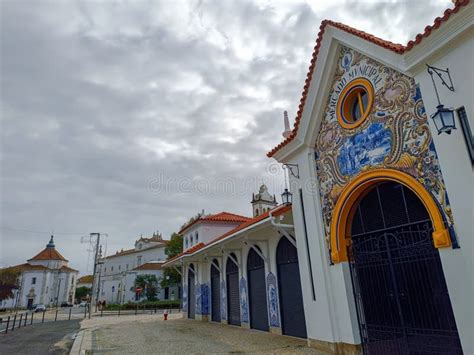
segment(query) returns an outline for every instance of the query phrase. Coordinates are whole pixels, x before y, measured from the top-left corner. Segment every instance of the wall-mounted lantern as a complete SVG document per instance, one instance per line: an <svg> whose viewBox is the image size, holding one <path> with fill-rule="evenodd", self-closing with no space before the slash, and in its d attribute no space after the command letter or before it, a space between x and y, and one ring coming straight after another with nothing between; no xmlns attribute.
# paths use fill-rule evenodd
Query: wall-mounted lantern
<svg viewBox="0 0 474 355"><path fill-rule="evenodd" d="M292 203L292 194L286 187L281 195L282 197L282 201L284 205L287 205Z"/></svg>
<svg viewBox="0 0 474 355"><path fill-rule="evenodd" d="M431 77L434 87L437 99L438 100L437 111L430 116L433 120L437 130L438 130L438 134L445 133L450 134L452 129L456 129L455 122L454 114L454 110L449 108L445 108L440 100L439 95L433 74L437 74L441 81L443 85L447 87L450 91L455 92L452 80L448 68L445 70L434 67L427 64L427 70ZM449 80L449 85L445 80L442 73L446 74Z"/></svg>

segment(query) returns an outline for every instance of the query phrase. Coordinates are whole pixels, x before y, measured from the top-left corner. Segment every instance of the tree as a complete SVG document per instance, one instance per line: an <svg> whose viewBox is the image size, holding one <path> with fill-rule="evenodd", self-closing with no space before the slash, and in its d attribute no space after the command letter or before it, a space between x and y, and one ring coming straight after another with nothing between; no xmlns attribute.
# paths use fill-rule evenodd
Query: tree
<svg viewBox="0 0 474 355"><path fill-rule="evenodd" d="M7 268L0 271L0 301L12 298L14 297L13 290L19 288L18 281L20 272L14 268Z"/></svg>
<svg viewBox="0 0 474 355"><path fill-rule="evenodd" d="M183 236L177 233L173 233L171 236L170 241L167 245L165 249L165 253L169 259L181 253L183 249ZM173 268L166 268L163 273L163 276L160 281L160 286L163 288L181 284L181 275Z"/></svg>
<svg viewBox="0 0 474 355"><path fill-rule="evenodd" d="M146 297L148 301L155 301L157 297L156 298L157 292L157 285L158 281L155 275L147 274L143 275L138 275L135 280L135 287L140 287L144 290L145 294Z"/></svg>
<svg viewBox="0 0 474 355"><path fill-rule="evenodd" d="M84 286L83 286L76 288L76 290L75 297L77 302L80 302L81 300L86 298L86 297L91 295L91 288Z"/></svg>

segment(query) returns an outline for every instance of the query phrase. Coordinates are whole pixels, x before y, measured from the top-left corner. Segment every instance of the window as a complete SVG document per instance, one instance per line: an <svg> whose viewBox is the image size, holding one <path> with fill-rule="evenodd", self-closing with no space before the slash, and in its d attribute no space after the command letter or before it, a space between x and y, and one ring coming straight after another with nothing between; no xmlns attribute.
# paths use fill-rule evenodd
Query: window
<svg viewBox="0 0 474 355"><path fill-rule="evenodd" d="M188 238L185 238L185 247L188 248Z"/></svg>
<svg viewBox="0 0 474 355"><path fill-rule="evenodd" d="M121 269L121 265L118 266L119 272Z"/></svg>
<svg viewBox="0 0 474 355"><path fill-rule="evenodd" d="M126 270L130 269L129 268L129 264L126 264Z"/></svg>
<svg viewBox="0 0 474 355"><path fill-rule="evenodd" d="M195 234L195 240L197 244L198 242L198 236L199 238L197 230Z"/></svg>
<svg viewBox="0 0 474 355"><path fill-rule="evenodd" d="M374 90L371 83L367 79L359 78L352 81L344 88L339 97L337 105L337 118L342 127L348 129L352 129L357 127L364 122L365 119L369 116L372 106L374 98Z"/></svg>
<svg viewBox="0 0 474 355"><path fill-rule="evenodd" d="M194 245L193 244L193 235L191 234L189 238L190 238L190 246Z"/></svg>
<svg viewBox="0 0 474 355"><path fill-rule="evenodd" d="M259 210L257 207L256 210L255 215L258 216L259 214Z"/></svg>
<svg viewBox="0 0 474 355"><path fill-rule="evenodd" d="M142 263L142 256L138 256L137 259L137 266L140 266Z"/></svg>
<svg viewBox="0 0 474 355"><path fill-rule="evenodd" d="M106 273L107 269L107 267L104 267L104 273Z"/></svg>
<svg viewBox="0 0 474 355"><path fill-rule="evenodd" d="M32 285L35 285L36 283L36 277L33 277L32 280Z"/></svg>
<svg viewBox="0 0 474 355"><path fill-rule="evenodd" d="M49 289L49 286L46 286L46 290L45 293L48 293Z"/></svg>
<svg viewBox="0 0 474 355"><path fill-rule="evenodd" d="M456 110L458 115L458 116L464 136L465 140L471 160L471 164L474 164L474 138L471 131L465 107L461 107Z"/></svg>

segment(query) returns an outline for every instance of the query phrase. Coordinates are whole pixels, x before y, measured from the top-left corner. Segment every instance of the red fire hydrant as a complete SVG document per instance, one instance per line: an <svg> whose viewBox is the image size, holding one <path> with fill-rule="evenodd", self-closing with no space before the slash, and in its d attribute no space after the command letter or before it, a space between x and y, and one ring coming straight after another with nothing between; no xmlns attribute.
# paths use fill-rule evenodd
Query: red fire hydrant
<svg viewBox="0 0 474 355"><path fill-rule="evenodd" d="M163 313L164 321L166 321L168 317L168 311L166 308Z"/></svg>

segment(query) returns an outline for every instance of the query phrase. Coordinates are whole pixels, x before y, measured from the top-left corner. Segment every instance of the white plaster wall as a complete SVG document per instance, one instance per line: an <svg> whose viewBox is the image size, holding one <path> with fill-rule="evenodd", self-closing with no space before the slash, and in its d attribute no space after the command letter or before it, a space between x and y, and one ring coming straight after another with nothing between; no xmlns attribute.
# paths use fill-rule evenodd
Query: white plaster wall
<svg viewBox="0 0 474 355"><path fill-rule="evenodd" d="M320 202L314 164L314 152L311 148L299 153L289 162L299 165L300 179L291 178L290 188L293 195L293 214L296 236L306 322L308 338L334 343L342 342L352 344L360 343L356 314L353 303L352 286L347 277L347 268L344 264L330 265L327 245L324 238L321 216ZM298 189L302 187L308 239L308 246L306 244L301 203ZM310 255L315 295L315 301L312 295L309 262L306 247L308 247Z"/></svg>
<svg viewBox="0 0 474 355"><path fill-rule="evenodd" d="M183 250L189 249L200 242L207 243L216 238L224 234L233 229L239 225L239 223L221 223L201 222L193 226L183 234ZM197 243L195 237L197 231L199 238ZM193 244L190 243L191 235L193 236ZM186 249L186 238L188 241L188 246Z"/></svg>
<svg viewBox="0 0 474 355"><path fill-rule="evenodd" d="M473 272L474 268L473 227L473 197L474 175L460 123L456 114L456 128L450 135L446 134L438 135L433 122L430 118L429 122L454 218L455 229L461 249L440 248L440 254L461 342L465 353L474 353L473 335L474 331L474 316L472 304L474 297L474 285ZM472 131L474 127L474 120L473 101L474 95L473 86L474 40L471 34L471 38L453 48L443 51L444 56L426 60L428 64L443 69L449 68L450 72L456 92L452 92L443 87L435 74L436 85L439 91L441 102L447 107L456 109L465 106ZM437 102L431 78L424 69L415 76L415 80L420 86L423 100L428 116L436 111Z"/></svg>

